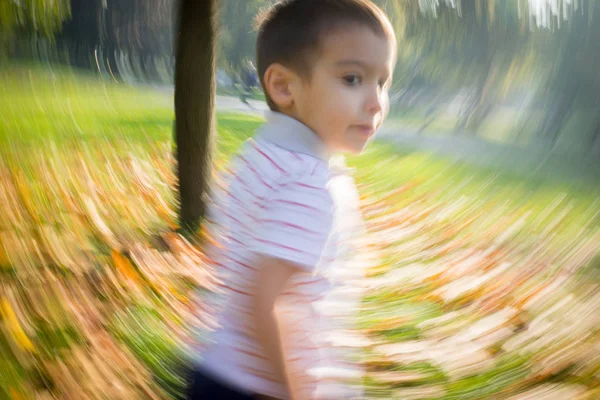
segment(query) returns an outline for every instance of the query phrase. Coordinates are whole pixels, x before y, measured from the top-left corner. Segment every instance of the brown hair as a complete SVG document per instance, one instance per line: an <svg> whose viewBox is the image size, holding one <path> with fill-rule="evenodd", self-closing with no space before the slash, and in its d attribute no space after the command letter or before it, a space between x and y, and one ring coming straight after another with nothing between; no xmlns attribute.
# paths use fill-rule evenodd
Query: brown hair
<svg viewBox="0 0 600 400"><path fill-rule="evenodd" d="M368 27L377 35L384 36L395 41L393 29L386 15L378 7L368 0L280 0L257 19L258 34L256 49L257 72L266 97L267 103L272 110L276 110L276 106L265 89L264 80L264 75L268 67L274 63L279 63L295 71L303 77L310 78L311 70L323 36L335 29L354 23Z"/></svg>

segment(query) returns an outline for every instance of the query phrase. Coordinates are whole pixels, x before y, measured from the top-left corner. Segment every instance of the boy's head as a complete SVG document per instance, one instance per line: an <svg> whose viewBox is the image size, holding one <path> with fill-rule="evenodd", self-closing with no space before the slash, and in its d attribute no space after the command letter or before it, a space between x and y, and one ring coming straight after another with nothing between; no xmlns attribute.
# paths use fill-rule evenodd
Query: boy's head
<svg viewBox="0 0 600 400"><path fill-rule="evenodd" d="M359 153L373 135L383 120L388 108L387 90L390 84L396 55L396 42L392 26L383 12L368 0L282 0L272 7L259 19L257 46L257 70L269 107L273 110L284 113L302 122L318 134L332 151Z"/></svg>

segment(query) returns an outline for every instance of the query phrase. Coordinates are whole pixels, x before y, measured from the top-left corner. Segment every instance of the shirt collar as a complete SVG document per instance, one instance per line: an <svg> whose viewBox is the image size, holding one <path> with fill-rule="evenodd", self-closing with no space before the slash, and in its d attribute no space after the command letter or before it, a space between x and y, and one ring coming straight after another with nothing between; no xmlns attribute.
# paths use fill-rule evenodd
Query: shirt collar
<svg viewBox="0 0 600 400"><path fill-rule="evenodd" d="M333 155L319 136L307 126L295 119L282 113L271 111L265 111L266 122L260 129L257 136L287 150L307 154L316 157L325 161L329 161Z"/></svg>
<svg viewBox="0 0 600 400"><path fill-rule="evenodd" d="M279 112L269 110L265 112L266 122L259 130L256 138L268 141L280 147L290 151L311 155L328 163L331 171L337 174L351 174L354 170L347 167L345 163L345 157L340 154L335 154L328 148L320 137L312 130L301 122L291 117Z"/></svg>

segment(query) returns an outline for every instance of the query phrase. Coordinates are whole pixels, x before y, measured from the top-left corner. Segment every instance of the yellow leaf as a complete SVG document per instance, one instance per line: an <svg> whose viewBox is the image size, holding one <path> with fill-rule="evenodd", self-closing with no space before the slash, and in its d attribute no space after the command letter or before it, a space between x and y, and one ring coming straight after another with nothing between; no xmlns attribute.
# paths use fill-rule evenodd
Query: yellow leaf
<svg viewBox="0 0 600 400"><path fill-rule="evenodd" d="M30 351L35 352L35 348L23 329L9 301L4 296L1 301L1 308L3 317L5 318L7 327L10 332L17 343L22 349Z"/></svg>
<svg viewBox="0 0 600 400"><path fill-rule="evenodd" d="M5 244L4 246L5 241L3 238L3 234L4 233L0 232L0 268L2 267L9 268L10 264L10 260L6 251Z"/></svg>
<svg viewBox="0 0 600 400"><path fill-rule="evenodd" d="M24 207L27 211L35 223L39 225L40 221L33 204L31 192L22 173L19 174L14 174L14 180L16 183L15 188L16 188Z"/></svg>

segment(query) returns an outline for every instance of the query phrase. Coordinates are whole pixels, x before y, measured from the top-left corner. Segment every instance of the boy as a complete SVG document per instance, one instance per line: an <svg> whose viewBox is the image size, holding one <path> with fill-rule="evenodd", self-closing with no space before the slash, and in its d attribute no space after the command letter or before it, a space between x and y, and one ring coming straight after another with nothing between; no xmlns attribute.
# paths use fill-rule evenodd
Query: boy
<svg viewBox="0 0 600 400"><path fill-rule="evenodd" d="M384 13L368 0L290 0L279 2L266 12L260 23L257 42L257 64L259 77L270 109L266 123L232 162L224 190L212 202L208 228L220 242L207 253L221 275L225 302L218 316L219 326L202 352L198 350L198 365L189 385L189 398L215 398L250 399L254 398L337 399L355 398L359 395L341 381L351 376L352 366L343 352L328 341L337 319L331 313L336 310L329 295L334 287L343 283L344 264L350 253L349 240L361 227L356 190L352 179L334 153L360 153L379 127L387 111L387 93L395 61L396 41L391 25Z"/></svg>

